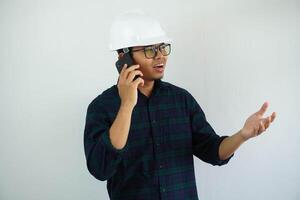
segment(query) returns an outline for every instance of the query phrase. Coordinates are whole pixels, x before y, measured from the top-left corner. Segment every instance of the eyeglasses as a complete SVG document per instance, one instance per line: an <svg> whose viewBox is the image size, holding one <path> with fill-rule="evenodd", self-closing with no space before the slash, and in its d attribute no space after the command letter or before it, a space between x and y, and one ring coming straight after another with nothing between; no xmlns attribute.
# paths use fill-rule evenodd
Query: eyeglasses
<svg viewBox="0 0 300 200"><path fill-rule="evenodd" d="M158 48L159 50L163 56L166 56L170 54L171 50L171 46L172 45L163 43L156 47L154 46L147 46L142 49L132 50L131 51L131 52L144 51L145 57L149 59L155 58L157 56Z"/></svg>

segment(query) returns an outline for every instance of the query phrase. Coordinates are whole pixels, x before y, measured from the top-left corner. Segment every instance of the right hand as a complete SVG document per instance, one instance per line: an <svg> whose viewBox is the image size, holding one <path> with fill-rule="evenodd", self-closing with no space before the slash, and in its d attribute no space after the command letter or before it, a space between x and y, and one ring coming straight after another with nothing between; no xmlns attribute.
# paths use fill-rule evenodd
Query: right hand
<svg viewBox="0 0 300 200"><path fill-rule="evenodd" d="M137 93L138 95L137 89L139 85L139 84L144 85L144 81L141 77L137 78L134 82L133 80L136 75L140 75L143 76L142 72L139 70L135 70L141 66L137 65L133 65L127 68L127 64L125 64L122 69L119 76L118 84L117 84L119 95L121 99L121 103L122 105L132 107L132 108L136 105L137 101Z"/></svg>

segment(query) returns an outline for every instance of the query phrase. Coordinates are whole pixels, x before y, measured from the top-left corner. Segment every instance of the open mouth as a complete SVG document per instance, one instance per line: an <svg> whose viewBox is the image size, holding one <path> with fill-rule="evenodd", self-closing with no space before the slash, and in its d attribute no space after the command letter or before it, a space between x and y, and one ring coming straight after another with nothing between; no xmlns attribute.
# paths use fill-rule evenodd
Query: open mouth
<svg viewBox="0 0 300 200"><path fill-rule="evenodd" d="M161 73L164 71L164 64L158 64L153 67L156 72Z"/></svg>
<svg viewBox="0 0 300 200"><path fill-rule="evenodd" d="M164 66L164 64L158 64L153 67L155 68L163 68Z"/></svg>

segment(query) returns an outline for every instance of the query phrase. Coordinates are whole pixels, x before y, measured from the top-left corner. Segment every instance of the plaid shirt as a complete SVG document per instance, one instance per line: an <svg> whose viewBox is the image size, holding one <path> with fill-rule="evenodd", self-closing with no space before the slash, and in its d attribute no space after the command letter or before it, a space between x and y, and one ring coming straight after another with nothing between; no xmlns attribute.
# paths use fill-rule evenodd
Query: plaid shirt
<svg viewBox="0 0 300 200"><path fill-rule="evenodd" d="M197 190L195 180L193 156L194 155L203 161L215 165L223 165L227 163L234 154L225 160L220 160L218 152L219 146L221 142L226 136L221 137L217 135L206 119L204 113L199 105L192 95L186 90L164 81L160 80L156 80L150 97L147 97L138 90L138 101L132 112L131 123L127 142L124 148L120 150L115 148L111 143L109 136L109 129L113 122L119 110L121 101L118 92L117 85L112 86L94 99L89 105L87 109L86 122L84 132L84 144L87 167L90 173L97 179L102 181L107 180L107 188L110 199L134 200L185 200L198 199Z"/></svg>

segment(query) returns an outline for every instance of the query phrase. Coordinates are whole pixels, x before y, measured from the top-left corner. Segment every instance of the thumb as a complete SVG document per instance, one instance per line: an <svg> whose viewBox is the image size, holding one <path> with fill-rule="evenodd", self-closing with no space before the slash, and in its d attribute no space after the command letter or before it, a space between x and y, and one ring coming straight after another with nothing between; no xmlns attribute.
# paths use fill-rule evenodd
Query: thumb
<svg viewBox="0 0 300 200"><path fill-rule="evenodd" d="M255 113L262 116L266 111L268 107L268 102L264 102L264 103L261 107L259 111L258 111Z"/></svg>

